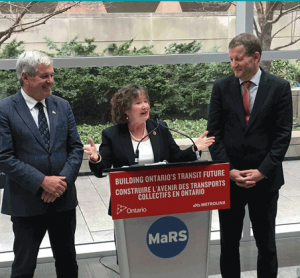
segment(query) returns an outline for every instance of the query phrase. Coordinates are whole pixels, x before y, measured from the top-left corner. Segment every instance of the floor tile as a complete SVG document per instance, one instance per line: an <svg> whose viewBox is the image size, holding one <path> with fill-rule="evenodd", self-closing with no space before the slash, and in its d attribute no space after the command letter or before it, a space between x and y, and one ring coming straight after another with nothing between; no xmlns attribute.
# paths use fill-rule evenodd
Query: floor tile
<svg viewBox="0 0 300 278"><path fill-rule="evenodd" d="M101 242L110 241L114 241L114 230L112 229L108 229L110 230L106 230L94 232L91 233L92 237L95 242Z"/></svg>
<svg viewBox="0 0 300 278"><path fill-rule="evenodd" d="M95 202L90 202L86 201L88 202L81 202L80 204L80 208L90 231L97 231L111 229L113 228L113 223L111 218L107 213L107 209L103 204L101 201Z"/></svg>

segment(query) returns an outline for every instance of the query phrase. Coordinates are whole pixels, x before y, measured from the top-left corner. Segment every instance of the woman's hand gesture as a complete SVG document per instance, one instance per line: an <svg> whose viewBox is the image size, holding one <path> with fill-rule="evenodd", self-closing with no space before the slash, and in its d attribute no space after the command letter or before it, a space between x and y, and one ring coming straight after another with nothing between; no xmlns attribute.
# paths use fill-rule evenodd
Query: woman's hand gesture
<svg viewBox="0 0 300 278"><path fill-rule="evenodd" d="M210 137L205 137L208 135L208 131L206 131L198 137L195 141L195 143L197 147L198 151L199 151L208 147L214 143L215 142L215 138L214 136Z"/></svg>
<svg viewBox="0 0 300 278"><path fill-rule="evenodd" d="M88 139L90 146L87 146L83 147L83 149L85 152L85 153L89 155L90 159L91 160L96 162L98 159L98 154L96 146L92 139L93 138L88 138Z"/></svg>

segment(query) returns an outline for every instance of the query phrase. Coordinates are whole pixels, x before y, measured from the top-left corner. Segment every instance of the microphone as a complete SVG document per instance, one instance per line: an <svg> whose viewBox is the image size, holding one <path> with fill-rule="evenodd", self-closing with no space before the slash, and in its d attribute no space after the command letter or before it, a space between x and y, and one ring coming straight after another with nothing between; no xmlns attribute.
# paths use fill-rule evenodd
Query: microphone
<svg viewBox="0 0 300 278"><path fill-rule="evenodd" d="M193 145L193 149L196 154L197 158L197 160L200 160L200 157L198 149L193 139L187 135L177 130L171 129L170 127L163 125L160 123L159 123L158 119L158 115L155 115L157 123L158 123L157 128L159 125L172 131L182 135L186 137L191 140L191 141Z"/></svg>
<svg viewBox="0 0 300 278"><path fill-rule="evenodd" d="M154 115L152 118L154 119L152 120L156 119L157 125L154 129L149 132L149 133L142 137L138 143L135 153L135 164L138 164L139 162L139 149L138 149L140 144L143 140L157 129L159 125L158 119L158 115Z"/></svg>

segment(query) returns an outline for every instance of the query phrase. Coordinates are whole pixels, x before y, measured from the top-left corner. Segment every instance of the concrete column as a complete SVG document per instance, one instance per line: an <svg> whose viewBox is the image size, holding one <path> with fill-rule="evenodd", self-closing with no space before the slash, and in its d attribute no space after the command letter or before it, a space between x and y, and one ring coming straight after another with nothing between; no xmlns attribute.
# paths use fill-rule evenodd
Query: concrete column
<svg viewBox="0 0 300 278"><path fill-rule="evenodd" d="M249 33L253 33L253 15L254 17L253 8L253 1L236 1L236 35L246 32Z"/></svg>
<svg viewBox="0 0 300 278"><path fill-rule="evenodd" d="M293 88L292 91L293 108L293 117L300 118L300 88Z"/></svg>

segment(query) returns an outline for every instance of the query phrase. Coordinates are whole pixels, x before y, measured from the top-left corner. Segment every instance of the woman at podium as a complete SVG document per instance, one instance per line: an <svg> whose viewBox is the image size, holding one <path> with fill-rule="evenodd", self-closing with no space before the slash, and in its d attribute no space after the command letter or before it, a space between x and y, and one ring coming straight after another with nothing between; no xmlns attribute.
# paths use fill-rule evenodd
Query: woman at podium
<svg viewBox="0 0 300 278"><path fill-rule="evenodd" d="M102 135L102 141L98 152L93 140L89 137L89 142L90 146L86 146L83 148L89 156L89 167L96 177L102 177L102 172L105 168L129 166L135 164L148 164L165 161L171 162L186 162L196 160L198 155L200 157L202 149L210 146L214 141L214 137L205 138L209 131L204 132L195 140L195 144L185 150L181 150L174 140L165 122L160 121L156 121L149 119L150 110L149 97L147 92L143 87L132 84L122 88L114 94L110 102L112 119L115 125L103 130ZM109 207L109 213L111 216L111 210Z"/></svg>

